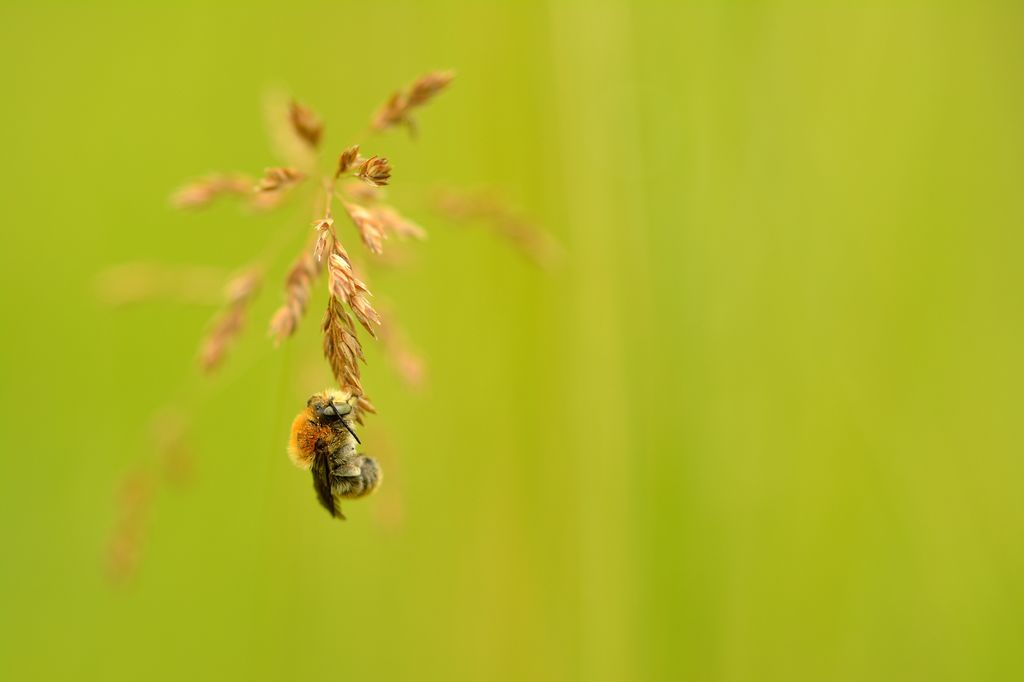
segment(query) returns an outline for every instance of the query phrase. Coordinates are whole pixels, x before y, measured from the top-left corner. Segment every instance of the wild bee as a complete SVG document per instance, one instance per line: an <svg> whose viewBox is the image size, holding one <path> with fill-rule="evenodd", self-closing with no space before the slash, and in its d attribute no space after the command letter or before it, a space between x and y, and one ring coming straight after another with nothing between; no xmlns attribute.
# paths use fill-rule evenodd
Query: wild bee
<svg viewBox="0 0 1024 682"><path fill-rule="evenodd" d="M359 397L346 392L328 389L310 397L305 408L293 421L287 453L295 465L312 472L314 490L321 505L335 517L345 520L340 507L340 498L358 498L367 495L377 488L382 479L382 473L376 460L359 454L355 448L360 442L350 422L356 415Z"/></svg>

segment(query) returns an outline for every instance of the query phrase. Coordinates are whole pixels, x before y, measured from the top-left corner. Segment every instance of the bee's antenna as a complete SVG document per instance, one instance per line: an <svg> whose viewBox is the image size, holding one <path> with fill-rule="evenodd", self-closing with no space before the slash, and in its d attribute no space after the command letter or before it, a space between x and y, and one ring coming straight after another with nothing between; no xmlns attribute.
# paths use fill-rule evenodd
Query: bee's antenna
<svg viewBox="0 0 1024 682"><path fill-rule="evenodd" d="M343 417L337 408L332 399L327 406L334 411L335 416L337 416L343 425L346 429L354 438L358 444L361 444L361 441L354 431L345 421Z"/></svg>
<svg viewBox="0 0 1024 682"><path fill-rule="evenodd" d="M361 444L361 441L356 434L352 428L347 424L342 417L341 422L342 424L349 432L355 439L358 444Z"/></svg>

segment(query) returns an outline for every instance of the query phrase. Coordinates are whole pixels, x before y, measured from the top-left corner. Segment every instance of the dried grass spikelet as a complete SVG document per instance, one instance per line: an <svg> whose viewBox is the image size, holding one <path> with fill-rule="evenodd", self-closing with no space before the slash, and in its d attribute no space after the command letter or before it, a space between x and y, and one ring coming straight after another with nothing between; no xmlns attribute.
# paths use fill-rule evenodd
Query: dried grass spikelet
<svg viewBox="0 0 1024 682"><path fill-rule="evenodd" d="M421 106L426 103L451 83L454 77L454 72L449 70L430 72L420 77L410 86L407 101L409 107Z"/></svg>
<svg viewBox="0 0 1024 682"><path fill-rule="evenodd" d="M407 114L407 107L405 99L401 91L395 91L375 114L371 124L374 129L380 131L390 127L399 125L405 122Z"/></svg>
<svg viewBox="0 0 1024 682"><path fill-rule="evenodd" d="M391 172L391 168L390 164L386 158L376 156L372 156L361 163L356 176L369 184L378 187L387 185L390 179Z"/></svg>
<svg viewBox="0 0 1024 682"><path fill-rule="evenodd" d="M265 169L264 175L257 184L255 188L256 192L272 192L282 190L302 180L305 176L302 172L290 167L273 167Z"/></svg>
<svg viewBox="0 0 1024 682"><path fill-rule="evenodd" d="M184 185L173 194L170 201L175 208L184 209L193 209L203 207L220 197L226 195L235 195L246 196L251 193L252 179L247 176L239 174L213 174Z"/></svg>
<svg viewBox="0 0 1024 682"><path fill-rule="evenodd" d="M325 212L325 216L313 225L318 234L313 257L320 261L327 252L328 284L329 293L349 308L361 324L371 336L375 336L373 325L381 325L380 317L369 302L370 293L364 282L354 273L349 255L337 237L330 208L331 198L330 187L326 187L328 206Z"/></svg>
<svg viewBox="0 0 1024 682"><path fill-rule="evenodd" d="M360 233L363 242L370 251L376 254L383 253L383 241L386 237L382 224L372 212L357 204L345 202L343 206Z"/></svg>
<svg viewBox="0 0 1024 682"><path fill-rule="evenodd" d="M359 144L350 147L343 151L339 158L337 169L335 175L335 180L355 166L359 159Z"/></svg>
<svg viewBox="0 0 1024 682"><path fill-rule="evenodd" d="M117 503L117 518L108 549L107 558L108 575L115 582L123 582L133 576L137 571L146 521L152 504L154 489L153 477L148 471L140 470L127 476L122 483Z"/></svg>
<svg viewBox="0 0 1024 682"><path fill-rule="evenodd" d="M323 337L323 352L339 388L358 394L362 394L361 375L359 363L365 360L362 349L355 332L353 321L339 298L332 295L329 299L322 325Z"/></svg>
<svg viewBox="0 0 1024 682"><path fill-rule="evenodd" d="M318 263L322 260L322 256L327 245L334 238L333 221L332 211L328 208L326 212L325 217L314 222L314 229L317 233L317 237L313 251L313 257Z"/></svg>
<svg viewBox="0 0 1024 682"><path fill-rule="evenodd" d="M362 325L371 336L377 336L373 326L381 324L380 318L368 300L370 293L363 281L355 275L348 254L337 237L329 207L332 194L328 191L328 206L325 217L314 225L319 233L315 249L316 257L320 258L327 250L328 287L330 296L322 325L323 339L323 351L339 388L363 395L359 362L364 360L363 351L356 334L353 317Z"/></svg>
<svg viewBox="0 0 1024 682"><path fill-rule="evenodd" d="M314 112L293 100L289 103L289 119L296 134L313 148L318 147L323 130L323 123Z"/></svg>
<svg viewBox="0 0 1024 682"><path fill-rule="evenodd" d="M252 191L252 186L250 186L250 194L248 198L248 206L257 211L263 212L272 210L276 208L280 205L287 194L287 191Z"/></svg>
<svg viewBox="0 0 1024 682"><path fill-rule="evenodd" d="M261 273L255 269L251 269L228 281L226 288L226 297L229 303L234 305L248 302L257 291L262 278Z"/></svg>
<svg viewBox="0 0 1024 682"><path fill-rule="evenodd" d="M151 424L151 436L155 452L165 478L173 485L183 486L192 482L195 477L195 457L187 439L187 420L180 410L168 407L158 412L153 418Z"/></svg>
<svg viewBox="0 0 1024 682"><path fill-rule="evenodd" d="M541 230L511 207L507 202L486 191L457 191L447 189L436 191L433 203L438 212L451 219L463 221L481 221L497 234L513 243L532 261L543 268L549 268L556 264L560 256L559 246L551 236Z"/></svg>
<svg viewBox="0 0 1024 682"><path fill-rule="evenodd" d="M364 395L360 394L357 399L356 404L357 421L362 413L376 414L378 412L369 399ZM360 420L359 423L363 423Z"/></svg>
<svg viewBox="0 0 1024 682"><path fill-rule="evenodd" d="M247 306L258 289L261 278L260 272L254 269L243 273L228 283L226 292L227 306L216 320L201 346L199 360L202 369L207 372L214 370L222 361L228 347L244 327Z"/></svg>
<svg viewBox="0 0 1024 682"><path fill-rule="evenodd" d="M286 338L293 335L306 311L311 293L313 283L322 269L320 261L311 254L307 247L299 256L288 271L285 284L286 298L285 302L273 315L270 324L270 334L277 346Z"/></svg>
<svg viewBox="0 0 1024 682"><path fill-rule="evenodd" d="M415 132L415 124L410 115L411 110L424 105L445 88L454 79L454 73L450 71L434 71L421 76L405 90L395 91L375 114L372 120L372 127L379 131L398 125L407 125L411 132Z"/></svg>
<svg viewBox="0 0 1024 682"><path fill-rule="evenodd" d="M204 371L211 372L221 364L229 344L241 331L244 326L245 318L244 310L238 306L232 306L218 319L211 331L207 336L200 351L200 365Z"/></svg>
<svg viewBox="0 0 1024 682"><path fill-rule="evenodd" d="M262 105L265 125L270 144L275 156L281 160L280 164L297 168L310 174L316 168L318 148L310 144L297 129L292 119L292 105L294 98L288 93L281 90L271 90L264 93Z"/></svg>
<svg viewBox="0 0 1024 682"><path fill-rule="evenodd" d="M117 515L107 552L107 565L109 577L119 584L134 576L140 559L146 524L159 484L156 473L147 465L127 474L122 481L117 501ZM181 412L172 408L164 408L155 414L151 423L151 439L157 465L169 484L183 486L194 480L195 470L194 456L187 441L187 422Z"/></svg>
<svg viewBox="0 0 1024 682"><path fill-rule="evenodd" d="M197 266L167 266L151 263L128 263L105 269L96 278L96 293L106 303L112 305L122 305L159 299L188 304L215 305L222 300L221 290L224 279L224 272L216 268Z"/></svg>
<svg viewBox="0 0 1024 682"><path fill-rule="evenodd" d="M382 205L374 208L373 213L379 223L386 229L403 238L412 238L421 241L427 239L427 233L421 226L407 219L400 214L392 207Z"/></svg>
<svg viewBox="0 0 1024 682"><path fill-rule="evenodd" d="M364 425L364 415L369 414L375 414L378 412L367 396L360 394L353 394L357 396L353 412L355 422L360 425Z"/></svg>
<svg viewBox="0 0 1024 682"><path fill-rule="evenodd" d="M347 253L335 237L332 246L331 253L328 259L329 289L332 296L345 303L360 323L372 337L376 337L374 326L379 326L381 322L380 317L369 302L368 297L370 293L365 284L354 273Z"/></svg>

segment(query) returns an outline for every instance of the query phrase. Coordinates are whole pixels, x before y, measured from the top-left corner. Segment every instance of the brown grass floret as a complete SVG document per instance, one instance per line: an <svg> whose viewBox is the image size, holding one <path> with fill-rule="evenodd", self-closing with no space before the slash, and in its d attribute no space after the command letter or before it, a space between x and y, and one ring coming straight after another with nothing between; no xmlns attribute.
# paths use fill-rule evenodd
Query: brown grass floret
<svg viewBox="0 0 1024 682"><path fill-rule="evenodd" d="M390 179L391 171L391 166L387 159L381 157L373 156L364 161L360 166L357 173L358 177L367 183L376 187L387 185Z"/></svg>
<svg viewBox="0 0 1024 682"><path fill-rule="evenodd" d="M379 254L383 252L383 241L386 237L383 227L376 215L360 205L353 203L345 202L344 206L350 218L357 228L364 244L372 253Z"/></svg>
<svg viewBox="0 0 1024 682"><path fill-rule="evenodd" d="M400 125L406 125L413 134L416 129L415 123L411 115L411 111L424 105L450 84L454 77L454 73L450 71L434 71L421 76L406 89L397 91L391 95L374 116L372 120L372 128L379 131Z"/></svg>
<svg viewBox="0 0 1024 682"><path fill-rule="evenodd" d="M419 225L407 219L390 206L381 205L374 208L373 213L377 220L384 228L403 238L411 238L422 241L426 239L427 235L426 231Z"/></svg>
<svg viewBox="0 0 1024 682"><path fill-rule="evenodd" d="M270 334L274 339L276 344L280 344L285 338L293 335L306 311L314 282L321 270L321 263L308 250L304 250L290 268L286 278L286 301L274 314L270 323Z"/></svg>
<svg viewBox="0 0 1024 682"><path fill-rule="evenodd" d="M318 147L323 130L323 124L317 115L311 110L292 100L289 106L289 118L295 132L312 148Z"/></svg>
<svg viewBox="0 0 1024 682"><path fill-rule="evenodd" d="M296 169L289 167L272 167L266 169L263 176L257 184L255 188L256 192L272 192L284 189L304 179L304 174Z"/></svg>
<svg viewBox="0 0 1024 682"><path fill-rule="evenodd" d="M352 312L356 319L372 337L376 337L374 326L381 324L380 317L369 302L370 293L363 281L355 276L347 253L336 238L333 242L332 250L328 260L329 290L332 296L345 303Z"/></svg>
<svg viewBox="0 0 1024 682"><path fill-rule="evenodd" d="M361 345L356 335L352 319L339 298L332 295L329 299L322 325L323 337L323 353L341 390L348 390L357 395L362 395L361 375L359 363L365 360Z"/></svg>
<svg viewBox="0 0 1024 682"><path fill-rule="evenodd" d="M494 232L515 245L532 261L543 268L549 268L559 261L560 249L556 241L513 208L506 201L487 191L456 191L448 188L437 192L434 199L435 208L443 215L453 220L468 221L480 221Z"/></svg>
<svg viewBox="0 0 1024 682"><path fill-rule="evenodd" d="M244 327L248 304L258 289L261 279L260 272L251 269L228 282L226 295L227 306L215 320L211 330L204 340L200 350L199 362L203 370L209 372L221 364L228 348Z"/></svg>
<svg viewBox="0 0 1024 682"><path fill-rule="evenodd" d="M359 156L359 144L350 147L344 151L339 157L339 161L335 175L335 180L344 174L358 162Z"/></svg>
<svg viewBox="0 0 1024 682"><path fill-rule="evenodd" d="M204 207L219 197L227 195L247 196L251 193L252 185L252 179L247 176L238 174L213 174L181 187L172 197L170 202L174 207L184 209L192 209Z"/></svg>

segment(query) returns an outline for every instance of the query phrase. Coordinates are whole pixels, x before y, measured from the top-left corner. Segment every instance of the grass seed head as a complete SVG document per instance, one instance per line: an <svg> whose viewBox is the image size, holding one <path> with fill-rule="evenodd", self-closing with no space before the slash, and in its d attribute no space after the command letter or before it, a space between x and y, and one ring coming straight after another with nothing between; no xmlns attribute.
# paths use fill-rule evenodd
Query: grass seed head
<svg viewBox="0 0 1024 682"><path fill-rule="evenodd" d="M410 131L415 132L415 124L410 114L412 110L422 106L428 102L450 84L454 77L454 71L434 71L423 75L416 79L407 89L394 92L384 104L378 109L371 122L373 129L380 131L403 124L409 127Z"/></svg>
<svg viewBox="0 0 1024 682"><path fill-rule="evenodd" d="M387 159L382 157L373 156L363 161L357 172L357 176L369 184L376 187L387 185L390 179L391 171L391 166Z"/></svg>
<svg viewBox="0 0 1024 682"><path fill-rule="evenodd" d="M289 104L289 119L296 134L306 142L312 148L318 147L323 130L323 124L317 115L311 110L293 100Z"/></svg>
<svg viewBox="0 0 1024 682"><path fill-rule="evenodd" d="M304 174L296 169L289 167L273 167L266 169L264 175L257 184L255 188L257 192L271 192L284 189L304 179Z"/></svg>
<svg viewBox="0 0 1024 682"><path fill-rule="evenodd" d="M345 173L357 163L359 158L359 144L346 148L339 157L338 165L335 176L335 180Z"/></svg>
<svg viewBox="0 0 1024 682"><path fill-rule="evenodd" d="M386 237L383 227L376 215L360 205L346 202L344 206L348 214L360 233L363 242L372 253L379 254L383 252L383 241Z"/></svg>

